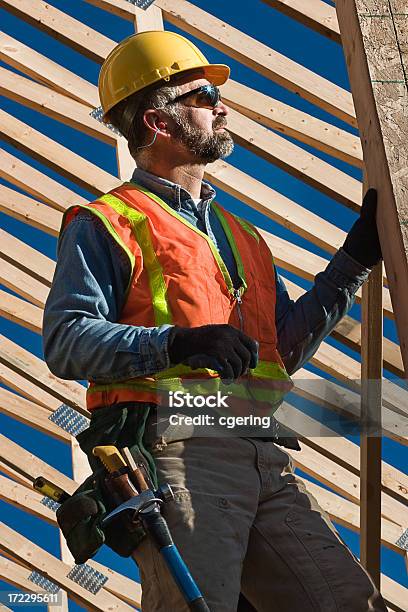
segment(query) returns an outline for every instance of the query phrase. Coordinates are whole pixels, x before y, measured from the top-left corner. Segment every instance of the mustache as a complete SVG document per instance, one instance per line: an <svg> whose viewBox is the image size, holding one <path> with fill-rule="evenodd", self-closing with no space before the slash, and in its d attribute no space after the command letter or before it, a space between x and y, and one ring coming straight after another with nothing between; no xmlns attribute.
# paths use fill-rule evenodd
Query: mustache
<svg viewBox="0 0 408 612"><path fill-rule="evenodd" d="M227 120L223 117L219 117L215 119L213 125L213 129L215 129L228 126L227 125Z"/></svg>

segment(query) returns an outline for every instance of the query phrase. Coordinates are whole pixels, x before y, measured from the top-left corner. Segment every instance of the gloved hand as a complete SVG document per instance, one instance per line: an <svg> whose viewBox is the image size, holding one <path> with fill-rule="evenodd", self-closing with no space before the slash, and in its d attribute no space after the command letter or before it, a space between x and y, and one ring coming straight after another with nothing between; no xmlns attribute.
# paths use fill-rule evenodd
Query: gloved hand
<svg viewBox="0 0 408 612"><path fill-rule="evenodd" d="M369 189L365 195L361 209L360 216L353 225L349 232L343 245L344 250L359 263L368 268L372 268L382 259L382 255L376 221L377 197L377 193L375 189Z"/></svg>
<svg viewBox="0 0 408 612"><path fill-rule="evenodd" d="M208 368L217 371L223 379L231 381L241 376L250 368L255 368L258 361L258 343L251 338L229 324L211 324L193 328L175 327L170 333L168 348L170 360L174 364L182 363L195 369L200 368Z"/></svg>
<svg viewBox="0 0 408 612"><path fill-rule="evenodd" d="M68 547L77 564L86 562L89 558L93 557L105 541L105 537L103 532L99 525L100 518L104 514L105 508L91 496L85 493L81 493L71 497L58 508L56 514L57 521L67 542Z"/></svg>
<svg viewBox="0 0 408 612"><path fill-rule="evenodd" d="M101 495L100 483L98 479L95 483L96 487L82 492L76 492L57 509L56 516L59 525L67 542L68 547L77 564L84 563L95 555L104 542L121 557L129 557L140 542L145 536L144 528L135 524L132 533L124 523L123 519L119 517L102 530L100 525L102 519L112 508L107 509Z"/></svg>

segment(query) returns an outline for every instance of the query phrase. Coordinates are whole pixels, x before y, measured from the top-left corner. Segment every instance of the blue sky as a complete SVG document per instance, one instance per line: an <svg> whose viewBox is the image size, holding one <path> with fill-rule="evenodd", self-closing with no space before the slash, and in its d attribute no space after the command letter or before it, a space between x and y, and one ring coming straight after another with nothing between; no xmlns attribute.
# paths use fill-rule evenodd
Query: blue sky
<svg viewBox="0 0 408 612"><path fill-rule="evenodd" d="M275 11L260 0L249 2L228 0L210 3L203 0L195 0L195 4L339 85L348 89L348 80L342 51L340 46ZM349 228L355 216L351 211L316 190L242 148L238 146L228 161L278 191L345 230ZM111 173L117 175L116 158L113 148L29 109L2 98L2 108ZM96 84L100 66L56 40L0 9L0 16L5 32ZM211 62L229 63L234 79L350 131L350 127L293 94L203 43L195 41ZM1 432L67 474L71 473L69 450L66 446L0 414ZM82 0L74 0L68 3L61 0L50 0L50 4L80 20L114 40L119 41L133 32L132 24L107 13ZM0 502L0 506L5 522L54 554L58 556L58 531L25 513ZM326 257L327 254L268 219L248 208L227 194L219 191L218 202L264 228ZM56 240L33 228L1 214L1 223L3 228L55 260ZM41 340L37 335L1 318L2 333L37 355L42 357ZM93 199L92 195L5 142L4 148L88 199ZM384 573L407 585L403 560L398 554L382 549L382 569ZM105 548L96 558L131 576L136 575L133 563L121 559ZM406 455L396 443L384 440L384 458L400 469L405 469ZM309 148L315 154L356 178L361 179L361 171ZM341 534L354 551L358 553L358 535L340 527ZM385 320L385 333L390 339L396 340L394 323ZM306 288L309 283L285 271L286 276ZM351 314L359 319L360 309L355 305ZM70 610L80 609L77 605L70 602ZM167 23L167 29L178 31ZM355 357L355 353L341 347Z"/></svg>

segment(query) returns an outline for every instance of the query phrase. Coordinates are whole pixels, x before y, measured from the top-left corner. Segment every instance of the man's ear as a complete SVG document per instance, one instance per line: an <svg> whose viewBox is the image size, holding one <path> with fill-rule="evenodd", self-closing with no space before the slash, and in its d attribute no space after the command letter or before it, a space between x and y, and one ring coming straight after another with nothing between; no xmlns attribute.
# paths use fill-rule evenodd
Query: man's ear
<svg viewBox="0 0 408 612"><path fill-rule="evenodd" d="M157 111L153 109L150 109L145 111L143 118L145 126L154 132L159 132L163 134L168 134L167 123L162 120L159 115Z"/></svg>

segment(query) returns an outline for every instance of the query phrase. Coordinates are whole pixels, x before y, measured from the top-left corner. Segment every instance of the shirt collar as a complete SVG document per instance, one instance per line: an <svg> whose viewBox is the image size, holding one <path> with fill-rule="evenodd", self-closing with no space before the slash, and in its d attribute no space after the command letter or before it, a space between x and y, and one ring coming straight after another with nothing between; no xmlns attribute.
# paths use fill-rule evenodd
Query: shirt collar
<svg viewBox="0 0 408 612"><path fill-rule="evenodd" d="M188 206L187 201L191 202L192 198L191 194L181 186L166 179L160 177L140 168L136 168L133 173L131 180L157 195L165 199L174 209L179 211L183 206L184 202ZM203 180L201 187L201 192L200 196L202 200L208 203L214 199L216 195L214 188L207 182Z"/></svg>

